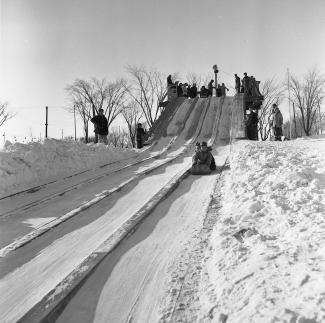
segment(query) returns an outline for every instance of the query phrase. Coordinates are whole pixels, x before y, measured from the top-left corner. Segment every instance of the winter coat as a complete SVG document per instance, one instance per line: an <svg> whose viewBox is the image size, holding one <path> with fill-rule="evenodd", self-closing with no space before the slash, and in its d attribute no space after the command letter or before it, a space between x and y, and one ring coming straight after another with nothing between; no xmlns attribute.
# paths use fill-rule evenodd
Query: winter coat
<svg viewBox="0 0 325 323"><path fill-rule="evenodd" d="M170 75L169 77L168 75L167 80L167 85L173 85L173 83Z"/></svg>
<svg viewBox="0 0 325 323"><path fill-rule="evenodd" d="M192 163L193 165L200 164L204 164L210 167L211 162L213 158L213 157L210 151L201 151L203 150L196 152L192 159Z"/></svg>
<svg viewBox="0 0 325 323"><path fill-rule="evenodd" d="M242 83L245 94L246 93L249 91L250 83L250 78L248 76L244 76L242 80Z"/></svg>
<svg viewBox="0 0 325 323"><path fill-rule="evenodd" d="M138 127L136 133L136 140L138 140L142 141L146 133L144 129L142 127Z"/></svg>
<svg viewBox="0 0 325 323"><path fill-rule="evenodd" d="M247 126L253 126L257 124L258 122L258 113L251 111L250 114L247 115Z"/></svg>
<svg viewBox="0 0 325 323"><path fill-rule="evenodd" d="M103 115L104 116L98 115L91 119L91 121L95 126L95 130L93 131L97 134L102 135L108 135L108 122L107 118Z"/></svg>
<svg viewBox="0 0 325 323"><path fill-rule="evenodd" d="M273 113L272 118L272 127L282 127L283 123L283 117L281 112L279 111L281 110L277 110L277 111Z"/></svg>
<svg viewBox="0 0 325 323"><path fill-rule="evenodd" d="M187 96L188 95L187 91L188 91L186 86L184 85L182 85L182 91L184 96Z"/></svg>

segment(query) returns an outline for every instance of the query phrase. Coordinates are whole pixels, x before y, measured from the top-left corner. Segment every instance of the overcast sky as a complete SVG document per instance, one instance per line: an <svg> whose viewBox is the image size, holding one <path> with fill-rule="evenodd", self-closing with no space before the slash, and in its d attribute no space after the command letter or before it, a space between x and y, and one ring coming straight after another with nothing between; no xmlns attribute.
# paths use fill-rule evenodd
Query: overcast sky
<svg viewBox="0 0 325 323"><path fill-rule="evenodd" d="M60 138L62 129L65 136L73 134L73 118L60 107L67 105L67 98L64 88L78 78L105 77L112 81L121 76L125 76L125 65L130 64L143 64L166 73L179 72L184 79L188 72L193 72L213 75L212 65L217 64L221 70L218 78L229 87L233 86L233 74L247 72L260 80L275 76L282 81L288 67L293 74L300 76L315 65L325 74L325 0L221 0L163 0L27 0L0 0L1 25L0 62L0 100L8 100L10 109L18 114L1 129L1 137L4 131L9 140L16 134L19 138L30 135L31 130L34 136L44 135L45 105L49 106L49 136Z"/></svg>

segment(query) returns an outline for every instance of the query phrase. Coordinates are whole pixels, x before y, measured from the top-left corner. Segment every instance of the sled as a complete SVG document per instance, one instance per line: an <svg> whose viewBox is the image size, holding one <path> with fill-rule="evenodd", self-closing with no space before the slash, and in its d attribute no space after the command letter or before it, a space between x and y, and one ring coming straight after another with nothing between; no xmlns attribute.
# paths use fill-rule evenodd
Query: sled
<svg viewBox="0 0 325 323"><path fill-rule="evenodd" d="M191 169L191 174L194 175L206 175L211 173L210 167L206 165L202 164L200 165L193 165Z"/></svg>

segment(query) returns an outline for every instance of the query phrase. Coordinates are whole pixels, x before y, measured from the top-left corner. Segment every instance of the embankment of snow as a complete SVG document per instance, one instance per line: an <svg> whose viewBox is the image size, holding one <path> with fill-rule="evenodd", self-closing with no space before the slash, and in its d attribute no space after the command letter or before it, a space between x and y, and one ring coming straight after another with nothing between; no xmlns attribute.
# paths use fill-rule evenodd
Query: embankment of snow
<svg viewBox="0 0 325 323"><path fill-rule="evenodd" d="M130 149L122 149L102 144L85 144L81 142L56 140L54 139L46 139L43 143L33 142L27 144L6 142L4 149L0 153L0 195L6 195L18 190L41 184L59 177L72 174L81 171L94 168L104 164L128 158L137 155L136 150Z"/></svg>
<svg viewBox="0 0 325 323"><path fill-rule="evenodd" d="M214 228L207 253L207 260L200 288L201 312L201 322L209 322L227 319L227 322L325 322L325 174L325 138L313 138L284 142L252 142L244 141L236 143L232 148L230 160L230 169L226 177L222 207L219 211L218 220Z"/></svg>

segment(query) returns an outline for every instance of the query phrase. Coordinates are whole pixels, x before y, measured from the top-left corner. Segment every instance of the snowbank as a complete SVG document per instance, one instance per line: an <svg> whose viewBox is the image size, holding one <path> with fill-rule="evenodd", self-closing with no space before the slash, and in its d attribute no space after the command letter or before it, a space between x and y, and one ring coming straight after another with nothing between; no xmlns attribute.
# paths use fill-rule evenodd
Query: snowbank
<svg viewBox="0 0 325 323"><path fill-rule="evenodd" d="M85 144L80 142L70 141L64 141L52 139L46 139L44 143L32 142L27 144L6 142L4 149L0 153L0 195L9 194L14 191L43 183L50 179L61 176L96 167L104 164L134 156L137 154L136 150L128 149L120 149L102 144Z"/></svg>
<svg viewBox="0 0 325 323"><path fill-rule="evenodd" d="M230 161L230 169L226 178L223 205L219 212L219 217L211 237L205 270L208 279L204 278L201 287L202 321L207 322L227 319L227 322L325 322L325 138L313 138L284 142L238 142L233 146Z"/></svg>

